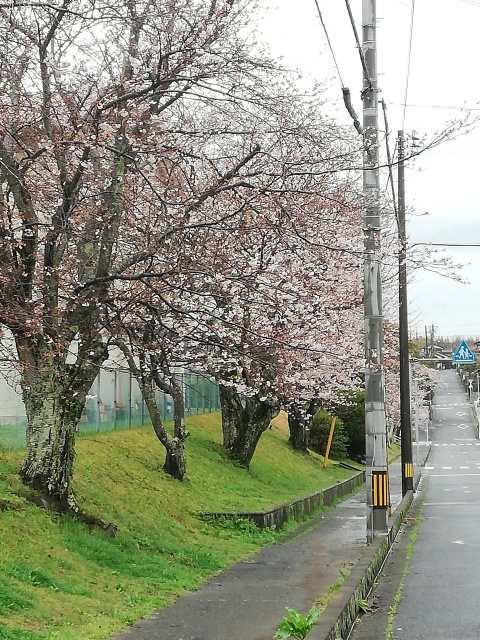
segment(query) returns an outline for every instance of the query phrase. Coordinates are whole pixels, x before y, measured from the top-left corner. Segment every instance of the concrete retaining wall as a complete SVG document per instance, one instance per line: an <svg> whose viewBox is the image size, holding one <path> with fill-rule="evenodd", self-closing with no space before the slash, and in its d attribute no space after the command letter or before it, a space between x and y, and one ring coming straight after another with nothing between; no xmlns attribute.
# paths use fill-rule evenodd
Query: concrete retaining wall
<svg viewBox="0 0 480 640"><path fill-rule="evenodd" d="M298 521L312 514L322 506L331 506L336 500L345 496L351 493L365 482L365 472L362 471L345 481L332 486L299 499L281 504L265 510L256 512L210 512L202 514L213 518L225 517L230 518L239 517L252 520L259 528L263 528L275 526L278 529L282 528L285 523L292 519Z"/></svg>

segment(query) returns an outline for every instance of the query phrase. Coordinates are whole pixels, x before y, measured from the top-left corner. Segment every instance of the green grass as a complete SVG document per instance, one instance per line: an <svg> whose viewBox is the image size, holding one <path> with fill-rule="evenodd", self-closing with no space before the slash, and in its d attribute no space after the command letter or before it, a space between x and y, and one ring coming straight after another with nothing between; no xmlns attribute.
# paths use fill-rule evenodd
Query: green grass
<svg viewBox="0 0 480 640"><path fill-rule="evenodd" d="M393 462L399 458L401 454L401 447L400 442L395 442L389 446L388 449L388 456L389 462Z"/></svg>
<svg viewBox="0 0 480 640"><path fill-rule="evenodd" d="M0 512L0 538L3 544L0 559L0 640L90 640L112 638L114 634L134 621L167 604L186 591L198 588L206 579L278 538L279 532L258 530L252 523L243 520L213 521L200 517L202 511L240 511L257 510L308 494L349 477L353 473L332 463L324 470L321 456L293 452L288 445L285 430L276 426L263 435L248 472L231 462L222 450L219 414L203 414L186 419L191 436L187 441L187 478L181 483L166 476L161 470L164 459L162 448L150 428L85 435L77 441L74 488L83 510L119 527L116 538L109 538L100 530L91 530L71 517L52 515L26 502L15 494L22 488L17 473L22 457L22 451L0 451L0 498L19 505L18 510Z"/></svg>

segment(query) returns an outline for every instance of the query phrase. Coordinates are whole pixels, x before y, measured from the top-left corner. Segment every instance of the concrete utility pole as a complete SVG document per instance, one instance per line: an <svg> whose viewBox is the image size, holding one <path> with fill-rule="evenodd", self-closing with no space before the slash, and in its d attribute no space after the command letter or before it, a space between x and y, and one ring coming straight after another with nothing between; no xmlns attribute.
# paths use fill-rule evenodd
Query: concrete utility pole
<svg viewBox="0 0 480 640"><path fill-rule="evenodd" d="M385 401L383 359L383 320L380 243L381 230L379 201L380 193L379 164L376 38L376 0L362 0L362 51L366 67L363 82L363 119L364 141L363 166L363 189L365 201L364 228L364 300L365 322L365 352L366 356L365 377L366 478L367 488L367 539L370 543L377 534L386 534L388 530L388 515L389 503Z"/></svg>
<svg viewBox="0 0 480 640"><path fill-rule="evenodd" d="M401 425L401 456L402 478L402 495L405 496L408 491L413 489L413 464L412 441L410 369L408 337L408 309L407 286L407 267L406 262L407 254L405 208L404 131L398 131L398 219L399 253L399 325L400 359L400 403Z"/></svg>
<svg viewBox="0 0 480 640"><path fill-rule="evenodd" d="M433 358L434 356L434 349L435 333L435 329L437 328L432 322L431 329L431 342L430 340L431 348L431 352Z"/></svg>

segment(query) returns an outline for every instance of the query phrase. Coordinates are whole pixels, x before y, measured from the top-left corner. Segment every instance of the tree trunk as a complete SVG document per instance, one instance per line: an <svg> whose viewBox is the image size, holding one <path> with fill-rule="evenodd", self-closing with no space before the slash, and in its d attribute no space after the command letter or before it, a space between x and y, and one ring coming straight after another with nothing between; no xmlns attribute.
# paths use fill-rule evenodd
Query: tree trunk
<svg viewBox="0 0 480 640"><path fill-rule="evenodd" d="M295 403L288 407L288 422L290 434L289 441L293 449L306 452L308 446L309 416L307 416L303 407Z"/></svg>
<svg viewBox="0 0 480 640"><path fill-rule="evenodd" d="M77 511L78 507L71 486L75 448L75 431L85 403L86 395L93 381L85 382L82 388L71 388L71 380L66 371L56 368L50 371L38 372L32 381L30 388L23 384L23 396L27 417L27 453L19 473L24 483L29 487L40 492L46 508L60 512Z"/></svg>
<svg viewBox="0 0 480 640"><path fill-rule="evenodd" d="M226 387L219 384L219 394L221 410L222 427L223 445L226 450L231 450L238 436L239 422L239 417L243 411L243 406L239 397L235 390L231 387Z"/></svg>
<svg viewBox="0 0 480 640"><path fill-rule="evenodd" d="M273 418L278 414L280 407L279 403L276 399L268 398L260 400L259 394L252 397L247 397L242 400L238 393L233 388L220 386L220 394L222 414L222 426L224 441L224 447L229 451L230 457L244 467L248 468L255 452L256 447L262 434L269 426Z"/></svg>
<svg viewBox="0 0 480 640"><path fill-rule="evenodd" d="M184 447L184 441L190 435L185 425L185 406L183 390L180 386L174 383L171 390L174 406L174 437L170 441L168 447L166 447L166 458L163 468L166 473L179 480L182 480L186 472L186 463Z"/></svg>
<svg viewBox="0 0 480 640"><path fill-rule="evenodd" d="M168 384L156 369L154 373L145 366L144 353L140 358L140 368L136 363L131 350L125 341L117 336L116 343L127 360L131 372L137 381L144 400L147 406L155 434L166 450L166 458L162 469L172 477L181 481L186 473L186 463L184 447L184 442L189 433L185 426L184 418L185 410L182 387L172 380ZM153 383L157 384L163 391L171 395L174 402L174 437L172 438L166 430L163 424L152 386Z"/></svg>
<svg viewBox="0 0 480 640"><path fill-rule="evenodd" d="M172 477L181 481L186 474L186 463L184 447L184 442L189 433L185 427L184 418L184 409L183 392L175 387L170 390L174 401L174 437L172 438L164 427L152 387L152 379L142 376L140 371L136 366L124 343L119 342L119 346L129 362L130 369L136 378L151 419L154 431L158 439L165 448L166 454L163 470Z"/></svg>
<svg viewBox="0 0 480 640"><path fill-rule="evenodd" d="M43 335L27 336L14 336L20 365L22 394L27 417L26 443L27 452L19 473L25 485L41 494L43 504L46 508L60 512L79 511L71 485L75 452L75 434L80 417L84 409L87 395L98 373L99 367L107 356L106 348L98 334L88 335L87 330L83 332L84 340L79 342L75 363L65 364L72 344L67 338L57 343L44 339Z"/></svg>
<svg viewBox="0 0 480 640"><path fill-rule="evenodd" d="M186 463L184 447L184 440L188 436L188 432L184 426L184 420L182 417L183 429L179 428L178 433L172 438L164 427L153 391L150 383L144 383L140 380L138 380L142 394L151 418L154 431L158 439L164 447L166 452L166 456L163 469L167 474L178 480L182 480L186 472ZM174 406L174 412L176 413L178 407ZM178 409L179 413L182 410Z"/></svg>
<svg viewBox="0 0 480 640"><path fill-rule="evenodd" d="M174 437L165 448L166 448L166 455L163 467L164 472L177 480L182 481L186 473L186 462L184 445L184 441Z"/></svg>
<svg viewBox="0 0 480 640"><path fill-rule="evenodd" d="M288 408L288 422L290 434L289 441L293 449L306 452L308 449L308 442L313 416L317 409L315 401L300 403L292 403Z"/></svg>

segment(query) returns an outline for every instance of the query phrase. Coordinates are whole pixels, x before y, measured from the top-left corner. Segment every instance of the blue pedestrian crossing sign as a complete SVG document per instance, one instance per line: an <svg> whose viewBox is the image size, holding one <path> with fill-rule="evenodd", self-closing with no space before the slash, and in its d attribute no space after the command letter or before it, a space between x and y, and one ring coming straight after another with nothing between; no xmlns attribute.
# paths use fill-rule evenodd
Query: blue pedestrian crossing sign
<svg viewBox="0 0 480 640"><path fill-rule="evenodd" d="M471 363L475 362L475 356L465 341L462 341L458 346L452 357L452 363Z"/></svg>

